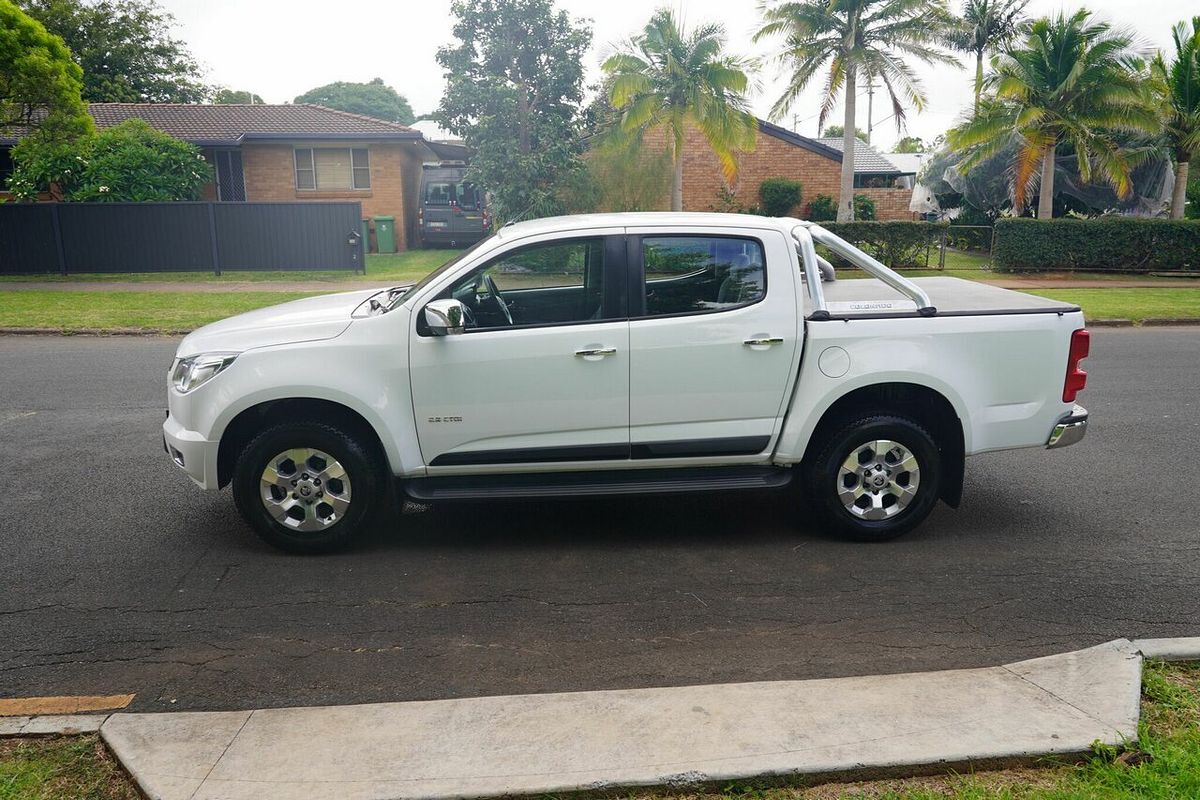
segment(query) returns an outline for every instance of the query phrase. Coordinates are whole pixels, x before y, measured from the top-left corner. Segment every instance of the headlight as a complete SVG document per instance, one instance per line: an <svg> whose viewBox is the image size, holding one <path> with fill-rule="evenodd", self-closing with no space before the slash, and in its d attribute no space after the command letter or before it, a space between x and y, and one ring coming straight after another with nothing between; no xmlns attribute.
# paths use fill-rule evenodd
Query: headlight
<svg viewBox="0 0 1200 800"><path fill-rule="evenodd" d="M181 359L177 359L172 369L170 381L172 386L180 393L185 393L209 381L232 363L237 357L238 353L208 353Z"/></svg>

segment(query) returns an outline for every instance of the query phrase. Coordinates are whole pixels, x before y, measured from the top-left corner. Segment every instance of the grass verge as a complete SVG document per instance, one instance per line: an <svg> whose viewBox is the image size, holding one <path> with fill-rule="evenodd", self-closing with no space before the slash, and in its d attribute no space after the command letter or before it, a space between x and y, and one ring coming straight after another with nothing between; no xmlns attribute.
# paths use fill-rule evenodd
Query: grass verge
<svg viewBox="0 0 1200 800"><path fill-rule="evenodd" d="M53 329L69 331L130 329L167 332L186 331L232 315L306 296L312 293L271 292L152 292L14 291L0 294L0 327Z"/></svg>
<svg viewBox="0 0 1200 800"><path fill-rule="evenodd" d="M1200 797L1200 664L1147 664L1143 674L1141 719L1138 745L1122 753L1113 748L1097 747L1093 755L1078 765L1047 762L1045 767L805 787L762 788L749 785L733 785L720 792L634 790L611 796L625 800L935 800L1116 800L1123 798L1166 800ZM68 738L0 740L0 800L133 800L139 795L94 735Z"/></svg>
<svg viewBox="0 0 1200 800"><path fill-rule="evenodd" d="M1200 317L1200 290L1188 288L1083 288L1079 289L1030 289L1030 293L1078 304L1083 309L1086 319L1128 319L1137 322L1150 318L1194 319Z"/></svg>
<svg viewBox="0 0 1200 800"><path fill-rule="evenodd" d="M277 271L273 272L229 271L217 276L210 272L118 273L82 273L65 276L58 274L32 275L0 275L0 283L37 281L58 282L123 282L139 283L154 282L203 283L218 284L223 283L293 281L322 281L337 282L350 280L395 281L399 283L414 282L452 258L461 251L453 249L417 249L395 254L368 254L366 275L358 274L348 271Z"/></svg>
<svg viewBox="0 0 1200 800"><path fill-rule="evenodd" d="M132 783L105 749L96 735L86 736L0 740L0 800L137 800L140 796Z"/></svg>

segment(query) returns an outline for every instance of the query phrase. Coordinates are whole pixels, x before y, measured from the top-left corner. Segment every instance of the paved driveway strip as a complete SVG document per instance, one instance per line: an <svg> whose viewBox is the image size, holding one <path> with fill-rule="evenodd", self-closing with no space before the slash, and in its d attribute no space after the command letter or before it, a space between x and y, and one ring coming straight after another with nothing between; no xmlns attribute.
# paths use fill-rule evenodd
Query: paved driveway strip
<svg viewBox="0 0 1200 800"><path fill-rule="evenodd" d="M644 785L685 785L769 776L829 775L1087 752L1095 741L1117 746L1137 738L1141 656L1131 642L1120 640L1085 650L992 668L827 680L769 682L258 711L112 715L101 728L101 735L148 796L162 800L292 800L331 797L347 800L385 800L507 796Z"/></svg>

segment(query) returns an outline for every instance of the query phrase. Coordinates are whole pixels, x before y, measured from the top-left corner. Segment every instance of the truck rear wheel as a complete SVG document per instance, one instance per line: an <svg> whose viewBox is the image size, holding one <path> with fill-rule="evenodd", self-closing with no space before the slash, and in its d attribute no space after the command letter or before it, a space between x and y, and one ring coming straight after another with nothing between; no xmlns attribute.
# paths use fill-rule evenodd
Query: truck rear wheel
<svg viewBox="0 0 1200 800"><path fill-rule="evenodd" d="M233 472L232 490L239 513L261 538L279 549L295 553L315 553L328 552L346 547L358 532L370 525L383 505L386 468L378 454L349 434L324 423L301 421L273 426L252 439L240 454Z"/></svg>
<svg viewBox="0 0 1200 800"><path fill-rule="evenodd" d="M940 494L941 460L938 445L927 431L914 421L900 416L866 416L851 421L840 427L812 462L803 466L805 488L820 522L839 537L859 541L883 541L895 538L913 529L929 515Z"/></svg>

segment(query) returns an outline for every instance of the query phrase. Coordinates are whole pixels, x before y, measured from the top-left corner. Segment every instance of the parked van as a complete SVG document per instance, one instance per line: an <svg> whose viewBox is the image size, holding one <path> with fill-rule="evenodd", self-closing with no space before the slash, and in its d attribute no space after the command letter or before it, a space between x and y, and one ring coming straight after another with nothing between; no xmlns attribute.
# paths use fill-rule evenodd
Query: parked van
<svg viewBox="0 0 1200 800"><path fill-rule="evenodd" d="M483 192L472 183L464 180L467 169L466 165L436 163L423 165L418 216L418 235L423 246L436 245L463 246L471 244L486 236L491 226Z"/></svg>

